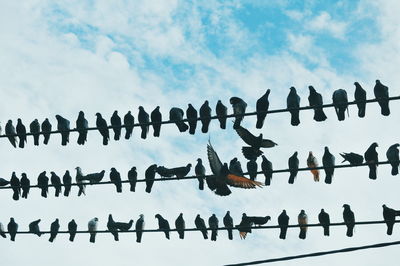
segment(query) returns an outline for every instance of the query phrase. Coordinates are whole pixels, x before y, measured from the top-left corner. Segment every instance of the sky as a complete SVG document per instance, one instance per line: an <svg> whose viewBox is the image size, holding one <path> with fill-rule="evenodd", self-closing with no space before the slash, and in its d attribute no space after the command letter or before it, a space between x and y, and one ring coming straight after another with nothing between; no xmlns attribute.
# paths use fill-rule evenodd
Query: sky
<svg viewBox="0 0 400 266"><path fill-rule="evenodd" d="M308 105L308 86L313 85L323 96L325 103L331 103L333 91L340 88L347 90L350 100L354 99L354 82L359 81L371 99L376 78L389 87L390 95L399 95L400 82L396 77L400 60L399 46L400 34L399 2L394 0L339 1L257 1L121 1L48 1L44 0L0 1L0 120L3 128L8 119L21 118L26 126L36 118L41 122L47 117L56 126L55 114L63 115L74 125L79 111L84 111L90 126L95 126L95 113L99 111L108 122L115 109L122 116L130 109L136 118L139 104L150 112L158 105L166 120L171 107L179 107L186 110L188 102L199 108L207 99L214 113L216 101L221 100L230 110L229 97L238 96L248 102L248 111L254 111L256 100L270 88L270 109L285 108L290 86L296 86L302 105ZM179 213L183 212L187 227L194 227L195 214L200 214L206 221L214 212L220 221L229 209L236 225L245 211L248 215L271 216L270 224L276 224L278 215L284 208L290 217L290 223L297 223L297 216L302 208L307 212L309 223L316 223L321 207L329 213L332 222L342 222L342 204L349 203L358 221L382 219L382 203L399 210L398 195L399 177L390 176L390 166L379 166L377 180L368 180L368 167L337 169L331 185L314 181L310 172L300 172L293 186L287 183L288 173L274 174L271 186L253 190L233 189L229 197L219 197L209 190L199 191L197 180L162 182L155 183L151 194L145 193L143 183L137 184L137 192L131 193L127 184L119 195L113 186L88 187L86 197L76 197L77 189L73 188L71 197L54 198L54 189L46 200L34 188L27 200L12 201L12 191L0 190L0 222L6 225L12 216L23 231L31 221L41 218L41 230L47 230L55 219L59 217L62 231L73 217L78 224L78 229L86 229L88 220L99 217L99 229L105 229L108 216L111 212L116 220L126 221L144 215L147 229L158 228L154 214L159 213L173 225ZM199 232L188 232L182 242L174 232L170 240L166 240L161 232L144 234L142 244L136 244L134 234L121 234L119 242L114 242L111 234L98 235L95 245L88 242L89 235L80 235L71 243L66 235L59 235L53 244L47 241L47 236L17 235L16 242L0 239L3 265L110 265L218 265L265 259L397 240L400 230L396 225L392 236L386 236L386 225L356 226L354 238L347 238L343 227L332 228L330 237L324 237L321 228L310 228L306 240L298 239L298 228L289 230L285 241L279 239L277 230L256 230L243 241L235 231L234 241L229 241L225 232L220 231L217 242L205 241ZM137 166L139 178L143 178L145 169L153 163L170 167L182 166L202 158L208 173L212 173L207 162L206 145L209 137L221 160L228 162L234 157L238 157L245 169L246 162L241 153L243 143L231 127L221 130L217 121L212 121L207 135L198 131L194 136L179 132L174 125L163 125L160 138L140 139L140 132L136 127L130 140L112 141L104 147L99 132L90 131L86 146L76 145L77 134L72 132L69 146L60 146L60 135L51 135L50 145L35 147L30 137L26 149L14 149L6 139L0 139L1 177L9 179L14 170L19 177L24 171L35 185L39 172L54 171L61 177L67 169L75 177L75 167L80 166L85 174L106 170L105 181L109 178L109 170L115 166L125 180L130 167ZM339 152L355 152L363 154L372 142L378 142L379 159L384 161L387 148L398 141L399 105L391 101L391 115L383 118L377 103L367 105L366 118L358 118L356 106L349 107L350 116L339 123L333 109L326 109L328 120L315 123L312 111L301 111L299 127L291 126L289 113L269 114L262 130L255 129L256 117L246 117L242 125L256 134L262 133L280 145L264 152L276 170L287 168L287 159L297 150L301 167L305 167L308 152L312 151L321 163L325 145L336 157L336 162L341 163ZM278 263L274 265L340 265L393 265L396 257L396 246L379 249Z"/></svg>

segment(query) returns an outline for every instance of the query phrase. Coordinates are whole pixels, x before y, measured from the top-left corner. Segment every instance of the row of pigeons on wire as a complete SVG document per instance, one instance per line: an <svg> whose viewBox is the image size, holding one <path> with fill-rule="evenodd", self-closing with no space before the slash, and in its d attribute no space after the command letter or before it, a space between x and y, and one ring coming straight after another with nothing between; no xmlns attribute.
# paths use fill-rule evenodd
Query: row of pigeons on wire
<svg viewBox="0 0 400 266"><path fill-rule="evenodd" d="M184 120L185 113L181 108L175 107L171 108L169 114L169 121L175 122L180 132L184 132L188 130L190 134L195 134L198 119L202 122L201 130L204 134L208 132L209 125L212 119L212 110L207 99L198 111L194 107L189 103L186 111L187 125ZM135 123L135 119L130 110L124 117L122 125L122 119L115 110L110 120L110 126L100 113L96 113L97 118L96 123L96 127L102 136L104 145L107 145L110 139L110 134L109 129L112 128L114 135L114 140L118 141L121 137L121 128L125 127L125 140L131 137ZM137 118L141 128L141 138L146 140L149 130L149 126L151 123L154 130L153 137L159 137L161 129L162 117L159 105L149 114L140 105ZM27 138L27 129L19 117L15 128L11 119L7 121L5 128L5 134L8 138L11 144L16 148L19 138L19 147L24 148ZM50 139L52 132L52 125L47 117L40 125L38 119L36 119L28 125L34 141L34 145L39 145L39 138L42 134L44 138L43 143L47 145ZM338 119L341 121L345 119L345 112L348 111L348 99L347 92L341 88L333 92L332 99ZM323 101L322 95L315 90L312 86L309 86L310 95L308 96L309 104L314 110L314 121L325 121L327 117L322 109ZM290 92L287 98L287 107L291 115L291 125L296 126L300 124L299 114L300 102L300 97L297 93L295 88L291 87ZM381 108L382 115L387 116L390 114L389 103L389 96L388 87L382 84L377 80L374 89L375 96ZM270 90L268 89L264 95L256 101L257 120L255 128L262 129L269 107L269 99ZM231 97L230 100L235 118L233 126L235 129L239 127L243 119L246 112L247 104L244 100L238 97ZM87 120L83 111L80 111L76 122L76 130L79 134L77 141L78 145L84 145L87 139L89 125ZM60 115L56 115L57 123L57 129L61 135L61 145L65 146L69 141L69 137L71 129L71 125L70 121ZM358 108L358 117L365 117L366 101L366 92L357 81L355 84L356 87L354 95ZM220 124L221 129L226 129L227 113L227 107L219 100L216 105L216 114Z"/></svg>
<svg viewBox="0 0 400 266"><path fill-rule="evenodd" d="M255 181L259 172L256 160L250 160L247 164L247 173L243 172L240 161L236 157L231 160L228 167L226 163L222 164L217 154L210 143L207 147L209 162L213 175L206 175L206 170L201 158L197 158L197 163L194 170L199 183L199 189L204 191L204 183L219 196L228 196L231 192L227 185L240 188L253 188L270 185L272 180L273 168L272 163L262 154L261 171L265 177L265 183ZM62 187L64 187L64 196L68 197L70 193L72 185L72 178L68 169L61 179L53 170L50 178L46 175L46 171L41 172L37 179L37 185L41 190L41 196L47 198L49 190L49 180L55 189L55 197L58 197L62 192ZM151 193L152 188L156 177L156 173L165 178L175 177L179 179L187 177L191 170L192 164L190 163L185 166L170 168L153 164L147 168L145 172L146 192ZM377 179L378 154L376 150L378 143L372 143L363 156L353 152L340 154L344 160L355 166L363 163L365 156L365 161L369 163L369 179ZM13 191L13 199L18 201L20 197L27 199L32 184L25 173L21 173L21 180L13 171L10 181L0 177L0 186L5 186L10 185ZM98 184L103 180L106 170L96 173L84 174L80 167L76 167L76 173L75 180L79 189L78 196L85 195L85 189L87 184ZM111 182L115 185L117 193L122 193L122 183L130 183L130 191L135 192L138 179L138 175L136 167L132 167L127 173L128 181L122 181L120 172L112 167L109 176ZM322 160L325 173L325 183L331 184L335 168L335 156L329 152L328 146L325 150ZM385 154L392 167L391 174L398 175L399 159L399 144L391 145ZM296 152L288 159L288 172L290 172L288 183L293 184L298 173L299 169L299 160ZM311 151L310 151L306 162L316 183L320 180L320 171L314 168L319 167L318 161ZM243 177L248 174L250 178Z"/></svg>
<svg viewBox="0 0 400 266"><path fill-rule="evenodd" d="M243 212L240 223L235 226L229 210L226 214L223 218L223 223L224 227L220 228L218 217L214 213L208 220L208 229L204 219L198 214L194 221L196 231L200 231L204 239L208 239L208 231L211 231L211 241L216 241L219 230L227 230L229 240L233 240L233 230L238 230L241 239L245 239L248 233L252 233L252 227L257 226L263 226L271 220L271 216L249 216ZM108 231L113 235L115 241L119 241L119 232L129 232L133 225L134 221L122 222L115 221L110 213L106 226ZM352 237L356 223L354 213L348 204L343 204L343 220L347 228L345 236ZM383 217L387 227L386 235L392 235L394 225L396 216L400 216L400 211L387 207L384 203L383 208ZM284 209L277 218L278 225L280 229L279 239L286 239L287 232L290 218ZM308 217L305 211L302 209L298 215L299 239L306 239L308 226ZM319 225L323 228L324 236L330 236L330 215L322 208L318 216ZM158 221L158 230L153 230L163 232L166 238L170 240L171 227L167 219L157 213L155 217ZM186 224L182 212L175 220L175 230L178 234L180 239L184 239ZM87 229L90 234L90 242L95 243L96 236L98 229L99 218L95 217L88 222ZM135 224L136 240L139 244L141 241L145 223L143 214L141 214ZM15 241L16 236L19 227L14 218L10 218L10 221L7 226L7 233L10 234L11 241ZM49 242L53 242L60 230L60 221L57 219L51 223L49 234L50 234ZM74 241L78 228L77 224L73 218L67 225L70 242ZM40 237L43 233L38 226L42 219L38 219L29 224L29 233L34 234ZM0 235L6 239L6 232L2 223L0 223Z"/></svg>

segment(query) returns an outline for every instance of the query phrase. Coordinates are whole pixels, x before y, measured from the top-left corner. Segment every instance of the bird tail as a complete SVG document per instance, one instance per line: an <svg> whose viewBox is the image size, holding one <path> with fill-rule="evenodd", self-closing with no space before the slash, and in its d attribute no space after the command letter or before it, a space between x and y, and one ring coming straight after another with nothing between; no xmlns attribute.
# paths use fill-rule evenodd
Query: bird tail
<svg viewBox="0 0 400 266"><path fill-rule="evenodd" d="M392 166L391 174L394 175L392 176L398 175L398 166Z"/></svg>
<svg viewBox="0 0 400 266"><path fill-rule="evenodd" d="M91 243L95 243L95 241L96 233L91 233L90 236L90 241Z"/></svg>
<svg viewBox="0 0 400 266"><path fill-rule="evenodd" d="M302 239L306 239L306 234L307 230L302 228L300 229L299 238Z"/></svg>
<svg viewBox="0 0 400 266"><path fill-rule="evenodd" d="M34 145L37 146L39 145L39 135L34 135Z"/></svg>
<svg viewBox="0 0 400 266"><path fill-rule="evenodd" d="M266 118L266 114L258 114L257 117L256 127L257 129L261 129L263 127L265 118Z"/></svg>
<svg viewBox="0 0 400 266"><path fill-rule="evenodd" d="M296 175L291 173L289 177L288 183L291 184L293 184L296 177Z"/></svg>
<svg viewBox="0 0 400 266"><path fill-rule="evenodd" d="M151 193L152 186L146 186L146 189L145 190L147 193Z"/></svg>
<svg viewBox="0 0 400 266"><path fill-rule="evenodd" d="M288 227L283 227L285 228L281 228L279 238L281 239L285 239L286 238L287 228Z"/></svg>
<svg viewBox="0 0 400 266"><path fill-rule="evenodd" d="M70 234L69 241L73 242L75 237L75 234Z"/></svg>
<svg viewBox="0 0 400 266"><path fill-rule="evenodd" d="M319 182L320 178L319 177L319 170L315 169L316 170L311 170L311 172L313 175L314 180L315 182Z"/></svg>
<svg viewBox="0 0 400 266"><path fill-rule="evenodd" d="M142 127L141 137L142 139L146 139L147 135L147 126L146 129L143 129Z"/></svg>
<svg viewBox="0 0 400 266"><path fill-rule="evenodd" d="M41 196L45 198L47 198L47 190L44 188L42 188L41 192Z"/></svg>
<svg viewBox="0 0 400 266"><path fill-rule="evenodd" d="M4 232L0 232L0 236L3 236L1 237L6 238L6 234Z"/></svg>
<svg viewBox="0 0 400 266"><path fill-rule="evenodd" d="M49 238L49 242L53 242L55 238L55 237L52 236Z"/></svg>
<svg viewBox="0 0 400 266"><path fill-rule="evenodd" d="M222 118L219 118L220 126L221 129L226 129L226 117Z"/></svg>
<svg viewBox="0 0 400 266"><path fill-rule="evenodd" d="M21 139L20 138L19 144L19 148L24 148L24 141Z"/></svg>
<svg viewBox="0 0 400 266"><path fill-rule="evenodd" d="M346 235L349 237L352 237L353 235L353 227L352 226L348 226L347 229Z"/></svg>
<svg viewBox="0 0 400 266"><path fill-rule="evenodd" d="M125 139L129 139L132 133L132 129L130 129L126 128Z"/></svg>
<svg viewBox="0 0 400 266"><path fill-rule="evenodd" d="M180 239L184 239L184 231L183 231L179 233L179 237Z"/></svg>
<svg viewBox="0 0 400 266"><path fill-rule="evenodd" d="M135 185L137 184L131 184L130 186L130 190L131 192L135 192Z"/></svg>
<svg viewBox="0 0 400 266"><path fill-rule="evenodd" d="M369 167L370 169L369 174L369 178L375 180L377 179L377 175L376 170L377 172L377 166L372 164L370 164Z"/></svg>
<svg viewBox="0 0 400 266"><path fill-rule="evenodd" d="M50 134L46 135L44 135L44 140L43 142L46 146L48 143L50 138Z"/></svg>
<svg viewBox="0 0 400 266"><path fill-rule="evenodd" d="M324 229L324 236L329 236L329 226L325 226Z"/></svg>
<svg viewBox="0 0 400 266"><path fill-rule="evenodd" d="M136 240L136 242L139 243L141 243L142 236L142 232L137 232L136 237L137 235Z"/></svg>
<svg viewBox="0 0 400 266"><path fill-rule="evenodd" d="M208 235L206 230L204 230L202 231L203 237L204 239L208 239Z"/></svg>
<svg viewBox="0 0 400 266"><path fill-rule="evenodd" d="M392 235L393 229L394 224L392 222L391 224L387 224L387 235Z"/></svg>
<svg viewBox="0 0 400 266"><path fill-rule="evenodd" d="M293 111L291 111L291 125L294 126L298 126L300 124L299 115L299 111L297 110Z"/></svg>
<svg viewBox="0 0 400 266"><path fill-rule="evenodd" d="M223 196L227 196L232 193L231 192L229 188L225 185L222 186L218 185L217 186L215 192L218 195Z"/></svg>
<svg viewBox="0 0 400 266"><path fill-rule="evenodd" d="M176 123L178 128L180 132L184 132L188 130L188 128L189 128L187 124L182 121L180 121Z"/></svg>
<svg viewBox="0 0 400 266"><path fill-rule="evenodd" d="M363 104L358 106L358 116L361 118L365 117L365 111L366 105L364 102Z"/></svg>
<svg viewBox="0 0 400 266"><path fill-rule="evenodd" d="M14 190L13 196L13 200L17 201L18 199L19 201L19 192L17 189L15 192Z"/></svg>
<svg viewBox="0 0 400 266"><path fill-rule="evenodd" d="M207 133L208 131L209 126L209 122L204 122L202 125L202 133Z"/></svg>
<svg viewBox="0 0 400 266"><path fill-rule="evenodd" d="M103 137L103 145L108 145L108 138L107 137Z"/></svg>
<svg viewBox="0 0 400 266"><path fill-rule="evenodd" d="M114 140L118 141L120 138L121 133L120 129L116 131L114 131Z"/></svg>
<svg viewBox="0 0 400 266"><path fill-rule="evenodd" d="M345 120L345 109L338 109L337 112L338 120L341 121Z"/></svg>
<svg viewBox="0 0 400 266"><path fill-rule="evenodd" d="M170 239L170 236L169 231L165 231L165 235L167 239Z"/></svg>
<svg viewBox="0 0 400 266"><path fill-rule="evenodd" d="M233 240L233 230L232 229L228 229L228 236L229 240Z"/></svg>
<svg viewBox="0 0 400 266"><path fill-rule="evenodd" d="M204 179L203 178L199 178L199 190L204 190Z"/></svg>
<svg viewBox="0 0 400 266"><path fill-rule="evenodd" d="M27 199L28 193L28 191L26 190L24 190L21 197Z"/></svg>
<svg viewBox="0 0 400 266"><path fill-rule="evenodd" d="M68 187L69 188L65 187L64 190L64 196L67 197L68 197L70 192L70 188Z"/></svg>
<svg viewBox="0 0 400 266"><path fill-rule="evenodd" d="M380 103L381 105L381 114L385 116L389 116L390 114L389 103L388 101L385 101Z"/></svg>
<svg viewBox="0 0 400 266"><path fill-rule="evenodd" d="M154 137L159 137L160 135L160 133L161 125L153 125L153 131L154 129L153 134Z"/></svg>
<svg viewBox="0 0 400 266"><path fill-rule="evenodd" d="M217 239L217 230L213 230L211 236L211 241L216 241Z"/></svg>
<svg viewBox="0 0 400 266"><path fill-rule="evenodd" d="M240 127L241 123L241 122L243 119L243 117L236 117L234 123L233 127L234 129L238 129Z"/></svg>
<svg viewBox="0 0 400 266"><path fill-rule="evenodd" d="M122 186L120 183L116 188L117 193L122 193Z"/></svg>
<svg viewBox="0 0 400 266"><path fill-rule="evenodd" d="M324 112L322 108L320 109L315 109L314 116L314 120L318 122L324 121L328 118L327 117Z"/></svg>
<svg viewBox="0 0 400 266"><path fill-rule="evenodd" d="M332 175L331 174L327 174L325 178L325 183L327 184L331 184L332 182Z"/></svg>

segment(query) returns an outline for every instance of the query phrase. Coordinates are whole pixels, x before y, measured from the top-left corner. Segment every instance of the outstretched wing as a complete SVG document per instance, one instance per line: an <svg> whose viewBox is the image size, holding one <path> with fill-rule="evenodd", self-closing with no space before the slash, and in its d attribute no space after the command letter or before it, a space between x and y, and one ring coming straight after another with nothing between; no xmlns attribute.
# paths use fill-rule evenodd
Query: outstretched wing
<svg viewBox="0 0 400 266"><path fill-rule="evenodd" d="M213 148L210 142L209 143L207 146L207 154L210 166L211 169L214 175L219 175L221 171L222 165L222 164L217 154Z"/></svg>
<svg viewBox="0 0 400 266"><path fill-rule="evenodd" d="M247 144L251 146L255 146L257 142L257 137L256 137L246 129L241 126L238 126L235 130L242 140Z"/></svg>
<svg viewBox="0 0 400 266"><path fill-rule="evenodd" d="M260 182L251 180L247 178L240 176L232 174L228 174L227 177L226 181L228 185L235 187L245 188L246 189L251 188L262 187L263 184Z"/></svg>
<svg viewBox="0 0 400 266"><path fill-rule="evenodd" d="M273 141L269 139L263 139L260 146L264 148L270 148L275 146L278 145L278 144Z"/></svg>

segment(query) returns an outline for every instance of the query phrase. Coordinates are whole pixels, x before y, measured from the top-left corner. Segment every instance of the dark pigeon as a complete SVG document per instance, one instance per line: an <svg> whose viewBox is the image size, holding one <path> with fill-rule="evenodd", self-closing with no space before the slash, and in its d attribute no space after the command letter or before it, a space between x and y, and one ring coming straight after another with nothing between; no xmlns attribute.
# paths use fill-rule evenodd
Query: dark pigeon
<svg viewBox="0 0 400 266"><path fill-rule="evenodd" d="M227 107L220 101L222 100L218 100L216 107L216 114L218 117L218 119L220 124L220 128L222 129L226 129L227 113Z"/></svg>
<svg viewBox="0 0 400 266"><path fill-rule="evenodd" d="M38 120L39 119L36 119L30 123L30 134L31 132L34 140L34 145L37 146L39 145L40 128L40 124Z"/></svg>
<svg viewBox="0 0 400 266"><path fill-rule="evenodd" d="M190 163L185 166L182 167L168 168L161 166L157 167L156 171L159 174L163 177L169 177L176 176L178 179L181 178L185 177L190 172L191 168L192 165Z"/></svg>
<svg viewBox="0 0 400 266"><path fill-rule="evenodd" d="M10 184L10 182L9 181L4 179L5 178L0 178L0 186L6 186Z"/></svg>
<svg viewBox="0 0 400 266"><path fill-rule="evenodd" d="M268 186L270 185L272 180L273 170L272 162L271 162L263 155L262 154L262 159L261 168L263 173L265 177L265 185Z"/></svg>
<svg viewBox="0 0 400 266"><path fill-rule="evenodd" d="M342 162L348 161L351 165L359 165L363 163L364 159L364 157L362 155L351 152L352 153L340 153L344 160Z"/></svg>
<svg viewBox="0 0 400 266"><path fill-rule="evenodd" d="M366 163L370 163L368 165L370 171L369 172L369 178L375 180L377 177L377 169L379 160L378 159L378 154L376 151L376 147L378 147L378 144L375 142L370 145L370 146L364 154L364 156Z"/></svg>
<svg viewBox="0 0 400 266"><path fill-rule="evenodd" d="M117 110L116 109L111 117L110 121L114 134L114 140L118 141L119 140L121 135L121 131L122 121L119 115Z"/></svg>
<svg viewBox="0 0 400 266"><path fill-rule="evenodd" d="M64 191L64 196L67 197L68 197L71 190L72 178L68 170L67 169L63 177Z"/></svg>
<svg viewBox="0 0 400 266"><path fill-rule="evenodd" d="M17 142L17 137L15 136L16 132L15 128L12 123L12 120L8 120L5 127L5 134L9 140L12 145L16 148Z"/></svg>
<svg viewBox="0 0 400 266"><path fill-rule="evenodd" d="M266 118L268 109L269 109L269 100L268 98L270 93L270 89L268 89L263 96L262 96L257 100L256 104L257 120L256 124L256 128L260 129L263 127L265 118Z"/></svg>
<svg viewBox="0 0 400 266"><path fill-rule="evenodd" d="M180 214L175 221L175 226L179 235L180 240L181 239L184 239L185 227L185 222L183 216L183 215L181 212Z"/></svg>
<svg viewBox="0 0 400 266"><path fill-rule="evenodd" d="M325 173L326 174L325 179L325 183L327 184L331 184L332 182L332 178L334 174L334 170L336 169L332 168L335 166L335 156L332 154L330 152L328 147L325 147L324 155L323 156L322 161Z"/></svg>
<svg viewBox="0 0 400 266"><path fill-rule="evenodd" d="M290 109L294 109L296 110L289 110L289 111L291 115L291 125L294 126L298 126L300 123L299 116L299 112L300 112L297 108L301 107L300 106L300 98L297 93L296 89L293 87L291 87L287 99L287 108Z"/></svg>
<svg viewBox="0 0 400 266"><path fill-rule="evenodd" d="M83 111L80 111L78 115L78 117L76 121L76 128L79 134L77 142L80 145L84 145L87 140L88 128L88 122L86 119Z"/></svg>
<svg viewBox="0 0 400 266"><path fill-rule="evenodd" d="M354 95L355 99L358 109L358 115L361 119L362 118L365 116L366 104L367 97L366 96L366 92L361 86L358 82L354 82L355 87L356 87Z"/></svg>
<svg viewBox="0 0 400 266"><path fill-rule="evenodd" d="M129 231L132 226L134 221L132 220L133 219L129 220L129 222L115 222L115 227L120 231L125 232Z"/></svg>
<svg viewBox="0 0 400 266"><path fill-rule="evenodd" d="M108 126L106 121L102 116L100 113L96 113L96 118L97 116L96 122L96 126L98 129L103 138L103 145L107 145L110 137L109 136L109 131Z"/></svg>
<svg viewBox="0 0 400 266"><path fill-rule="evenodd" d="M390 146L386 153L386 156L392 167L391 174L394 176L398 174L398 170L400 162L399 161L399 151L398 146L399 148L400 144L397 143Z"/></svg>
<svg viewBox="0 0 400 266"><path fill-rule="evenodd" d="M381 114L385 116L389 116L390 115L389 100L388 101L389 95L389 91L388 87L384 85L378 80L376 80L376 83L374 87L374 94L376 99L378 99L378 102L381 108Z"/></svg>
<svg viewBox="0 0 400 266"><path fill-rule="evenodd" d="M57 219L51 224L50 231L50 235L49 242L53 242L55 239L59 231L60 226L59 221L59 219Z"/></svg>
<svg viewBox="0 0 400 266"><path fill-rule="evenodd" d="M238 97L231 97L230 100L233 110L233 114L235 115L235 119L233 127L234 129L238 128L241 124L242 119L243 120L245 112L246 112L247 104L244 100Z"/></svg>
<svg viewBox="0 0 400 266"><path fill-rule="evenodd" d="M51 179L50 177L51 183L55 189L55 197L59 197L59 196L62 191L62 183L60 177L55 174L54 172L50 172L51 174Z"/></svg>
<svg viewBox="0 0 400 266"><path fill-rule="evenodd" d="M41 220L42 219L39 219L34 221L29 224L29 232L36 235L40 237L42 234L41 230L40 232L39 224Z"/></svg>
<svg viewBox="0 0 400 266"><path fill-rule="evenodd" d="M128 111L128 112L124 117L124 124L126 132L125 135L125 139L129 139L132 134L134 122L134 118L130 111Z"/></svg>
<svg viewBox="0 0 400 266"><path fill-rule="evenodd" d="M187 126L183 120L184 118L184 112L182 109L175 107L174 107L170 109L169 116L169 120L175 122L176 125L181 133L187 131L189 127Z"/></svg>
<svg viewBox="0 0 400 266"><path fill-rule="evenodd" d="M132 167L128 172L128 178L130 185L130 191L135 192L136 185L137 181L137 174L136 167Z"/></svg>
<svg viewBox="0 0 400 266"><path fill-rule="evenodd" d="M218 230L218 225L219 223L218 219L215 214L212 214L208 221L209 227L211 230L211 241L215 241L217 240Z"/></svg>
<svg viewBox="0 0 400 266"><path fill-rule="evenodd" d="M236 175L243 176L243 172L240 161L235 157L230 161L229 167L229 171L234 174Z"/></svg>
<svg viewBox="0 0 400 266"><path fill-rule="evenodd" d="M324 232L324 236L329 236L330 234L329 228L330 224L330 219L329 214L324 211L324 209L321 209L321 211L318 217L319 222L323 228Z"/></svg>
<svg viewBox="0 0 400 266"><path fill-rule="evenodd" d="M190 134L194 135L196 130L197 124L198 113L196 109L194 108L192 104L189 103L186 112L186 116L188 120L189 128L189 134Z"/></svg>
<svg viewBox="0 0 400 266"><path fill-rule="evenodd" d="M20 197L27 199L30 189L30 181L27 177L26 173L22 173L21 176L21 180L20 180L22 191L22 196Z"/></svg>
<svg viewBox="0 0 400 266"><path fill-rule="evenodd" d="M240 224L236 226L238 228L240 237L241 239L245 239L247 236L247 234L252 232L251 227L253 225L251 221L246 214L247 213L243 213L242 216L242 218Z"/></svg>
<svg viewBox="0 0 400 266"><path fill-rule="evenodd" d="M249 176L251 180L256 180L257 175L258 167L257 163L255 159L254 159L247 161L247 169Z"/></svg>
<svg viewBox="0 0 400 266"><path fill-rule="evenodd" d="M60 133L62 138L61 140L61 144L62 146L66 146L69 141L70 129L70 121L66 119L59 115L54 116L56 117L58 123L57 124L57 130L62 132Z"/></svg>
<svg viewBox="0 0 400 266"><path fill-rule="evenodd" d="M153 164L146 169L145 173L146 187L145 191L148 193L151 193L152 187L154 183L155 173L156 173L157 165L155 164Z"/></svg>
<svg viewBox="0 0 400 266"><path fill-rule="evenodd" d="M200 230L202 234L204 239L208 239L208 234L205 223L204 219L201 218L199 214L198 214L195 219L195 225L198 230L199 228L199 232Z"/></svg>
<svg viewBox="0 0 400 266"><path fill-rule="evenodd" d="M289 222L289 217L286 213L286 210L283 210L281 214L278 217L278 222L280 229L280 233L279 238L282 239L286 239L287 230Z"/></svg>
<svg viewBox="0 0 400 266"><path fill-rule="evenodd" d="M204 165L202 163L202 159L198 158L197 161L197 163L195 167L195 175L196 175L199 182L199 190L204 190L204 181L205 177L204 176L206 172Z"/></svg>
<svg viewBox="0 0 400 266"><path fill-rule="evenodd" d="M321 94L317 92L313 86L309 86L309 91L310 93L308 98L310 107L313 107L314 111L314 120L318 122L325 121L327 118L324 112L322 107L319 107L323 105L323 99Z"/></svg>
<svg viewBox="0 0 400 266"><path fill-rule="evenodd" d="M69 241L73 242L77 231L77 225L74 219L72 219L68 224L68 231L70 235L69 240Z"/></svg>
<svg viewBox="0 0 400 266"><path fill-rule="evenodd" d="M160 135L161 125L162 119L162 115L160 111L160 107L158 105L151 113L150 115L153 129L153 136L155 137L159 137Z"/></svg>
<svg viewBox="0 0 400 266"><path fill-rule="evenodd" d="M119 236L117 228L115 225L115 221L113 219L111 214L109 214L107 225L107 228L114 237L115 242L116 241L119 241Z"/></svg>
<svg viewBox="0 0 400 266"><path fill-rule="evenodd" d="M159 230L164 232L167 239L170 239L170 234L169 236L170 229L169 222L165 219L159 214L157 214L156 213L155 218L158 219Z"/></svg>
<svg viewBox="0 0 400 266"><path fill-rule="evenodd" d="M353 212L348 204L344 204L343 207L344 209L343 214L343 218L345 223L347 227L347 231L346 234L348 237L352 237L353 235L353 231L355 224L355 217Z"/></svg>
<svg viewBox="0 0 400 266"><path fill-rule="evenodd" d="M21 194L21 186L20 181L16 175L14 171L10 180L10 184L12 188L13 192L13 200L19 200L19 198Z"/></svg>
<svg viewBox="0 0 400 266"><path fill-rule="evenodd" d="M135 227L136 233L136 242L139 243L141 242L143 232L144 228L144 215L142 214L140 214L140 218L136 221Z"/></svg>
<svg viewBox="0 0 400 266"><path fill-rule="evenodd" d="M44 139L43 143L46 145L48 144L50 137L51 134L49 133L52 131L52 127L51 123L50 123L48 118L47 118L42 122L41 126L41 130L44 137Z"/></svg>
<svg viewBox="0 0 400 266"><path fill-rule="evenodd" d="M81 180L87 180L92 184L101 182L104 177L105 171L105 170L100 171L102 172L95 173L91 173L84 176Z"/></svg>
<svg viewBox="0 0 400 266"><path fill-rule="evenodd" d="M49 179L46 175L46 171L44 171L40 173L38 177L38 186L41 190L41 196L45 198L47 198L48 188Z"/></svg>
<svg viewBox="0 0 400 266"><path fill-rule="evenodd" d="M242 147L242 152L245 158L250 159L248 160L255 159L263 153L259 149L261 148L271 148L276 146L277 144L273 141L269 139L263 139L263 134L259 134L257 137L251 133L251 132L244 128L240 126L236 127L236 131L240 138L248 145L250 145L250 147L245 147L247 146Z"/></svg>
<svg viewBox="0 0 400 266"><path fill-rule="evenodd" d="M110 176L110 180L116 187L117 194L122 192L122 182L120 174L114 167L112 168L111 169Z"/></svg>
<svg viewBox="0 0 400 266"><path fill-rule="evenodd" d="M230 211L227 211L227 212L223 219L224 226L227 228L228 234L228 238L229 240L233 240L233 226L234 226L232 217L230 215Z"/></svg>
<svg viewBox="0 0 400 266"><path fill-rule="evenodd" d="M261 226L265 224L270 220L271 220L271 217L269 216L247 216L251 223L253 223L255 225Z"/></svg>
<svg viewBox="0 0 400 266"><path fill-rule="evenodd" d="M288 182L289 184L293 184L298 172L299 164L299 159L297 158L298 152L296 151L288 160L288 164L290 172L290 176Z"/></svg>
<svg viewBox="0 0 400 266"><path fill-rule="evenodd" d="M211 109L209 105L209 102L206 100L200 108L199 110L201 122L202 122L202 129L201 129L203 133L207 133L209 128L209 125L211 121Z"/></svg>
<svg viewBox="0 0 400 266"><path fill-rule="evenodd" d="M23 124L21 119L19 117L17 122L16 129L16 133L18 134L19 142L19 146L20 148L24 148L24 146L27 141L26 131L26 127Z"/></svg>
<svg viewBox="0 0 400 266"><path fill-rule="evenodd" d="M139 106L138 120L140 124L143 124L139 127L141 127L141 137L142 139L146 139L149 130L149 126L150 125L146 124L150 122L148 113L146 112L142 106Z"/></svg>
<svg viewBox="0 0 400 266"><path fill-rule="evenodd" d="M8 231L8 232L10 235L10 239L11 241L15 241L15 238L18 231L18 225L15 221L14 218L10 218L10 222L9 222L7 227Z"/></svg>
<svg viewBox="0 0 400 266"><path fill-rule="evenodd" d="M341 121L345 120L345 115L346 109L348 113L348 101L347 92L343 89L339 89L334 91L332 98L336 113L339 121Z"/></svg>
<svg viewBox="0 0 400 266"><path fill-rule="evenodd" d="M384 204L383 205L383 217L385 222L387 226L387 235L392 235L394 225L396 216L400 216L400 211L396 210L393 209L388 207Z"/></svg>

